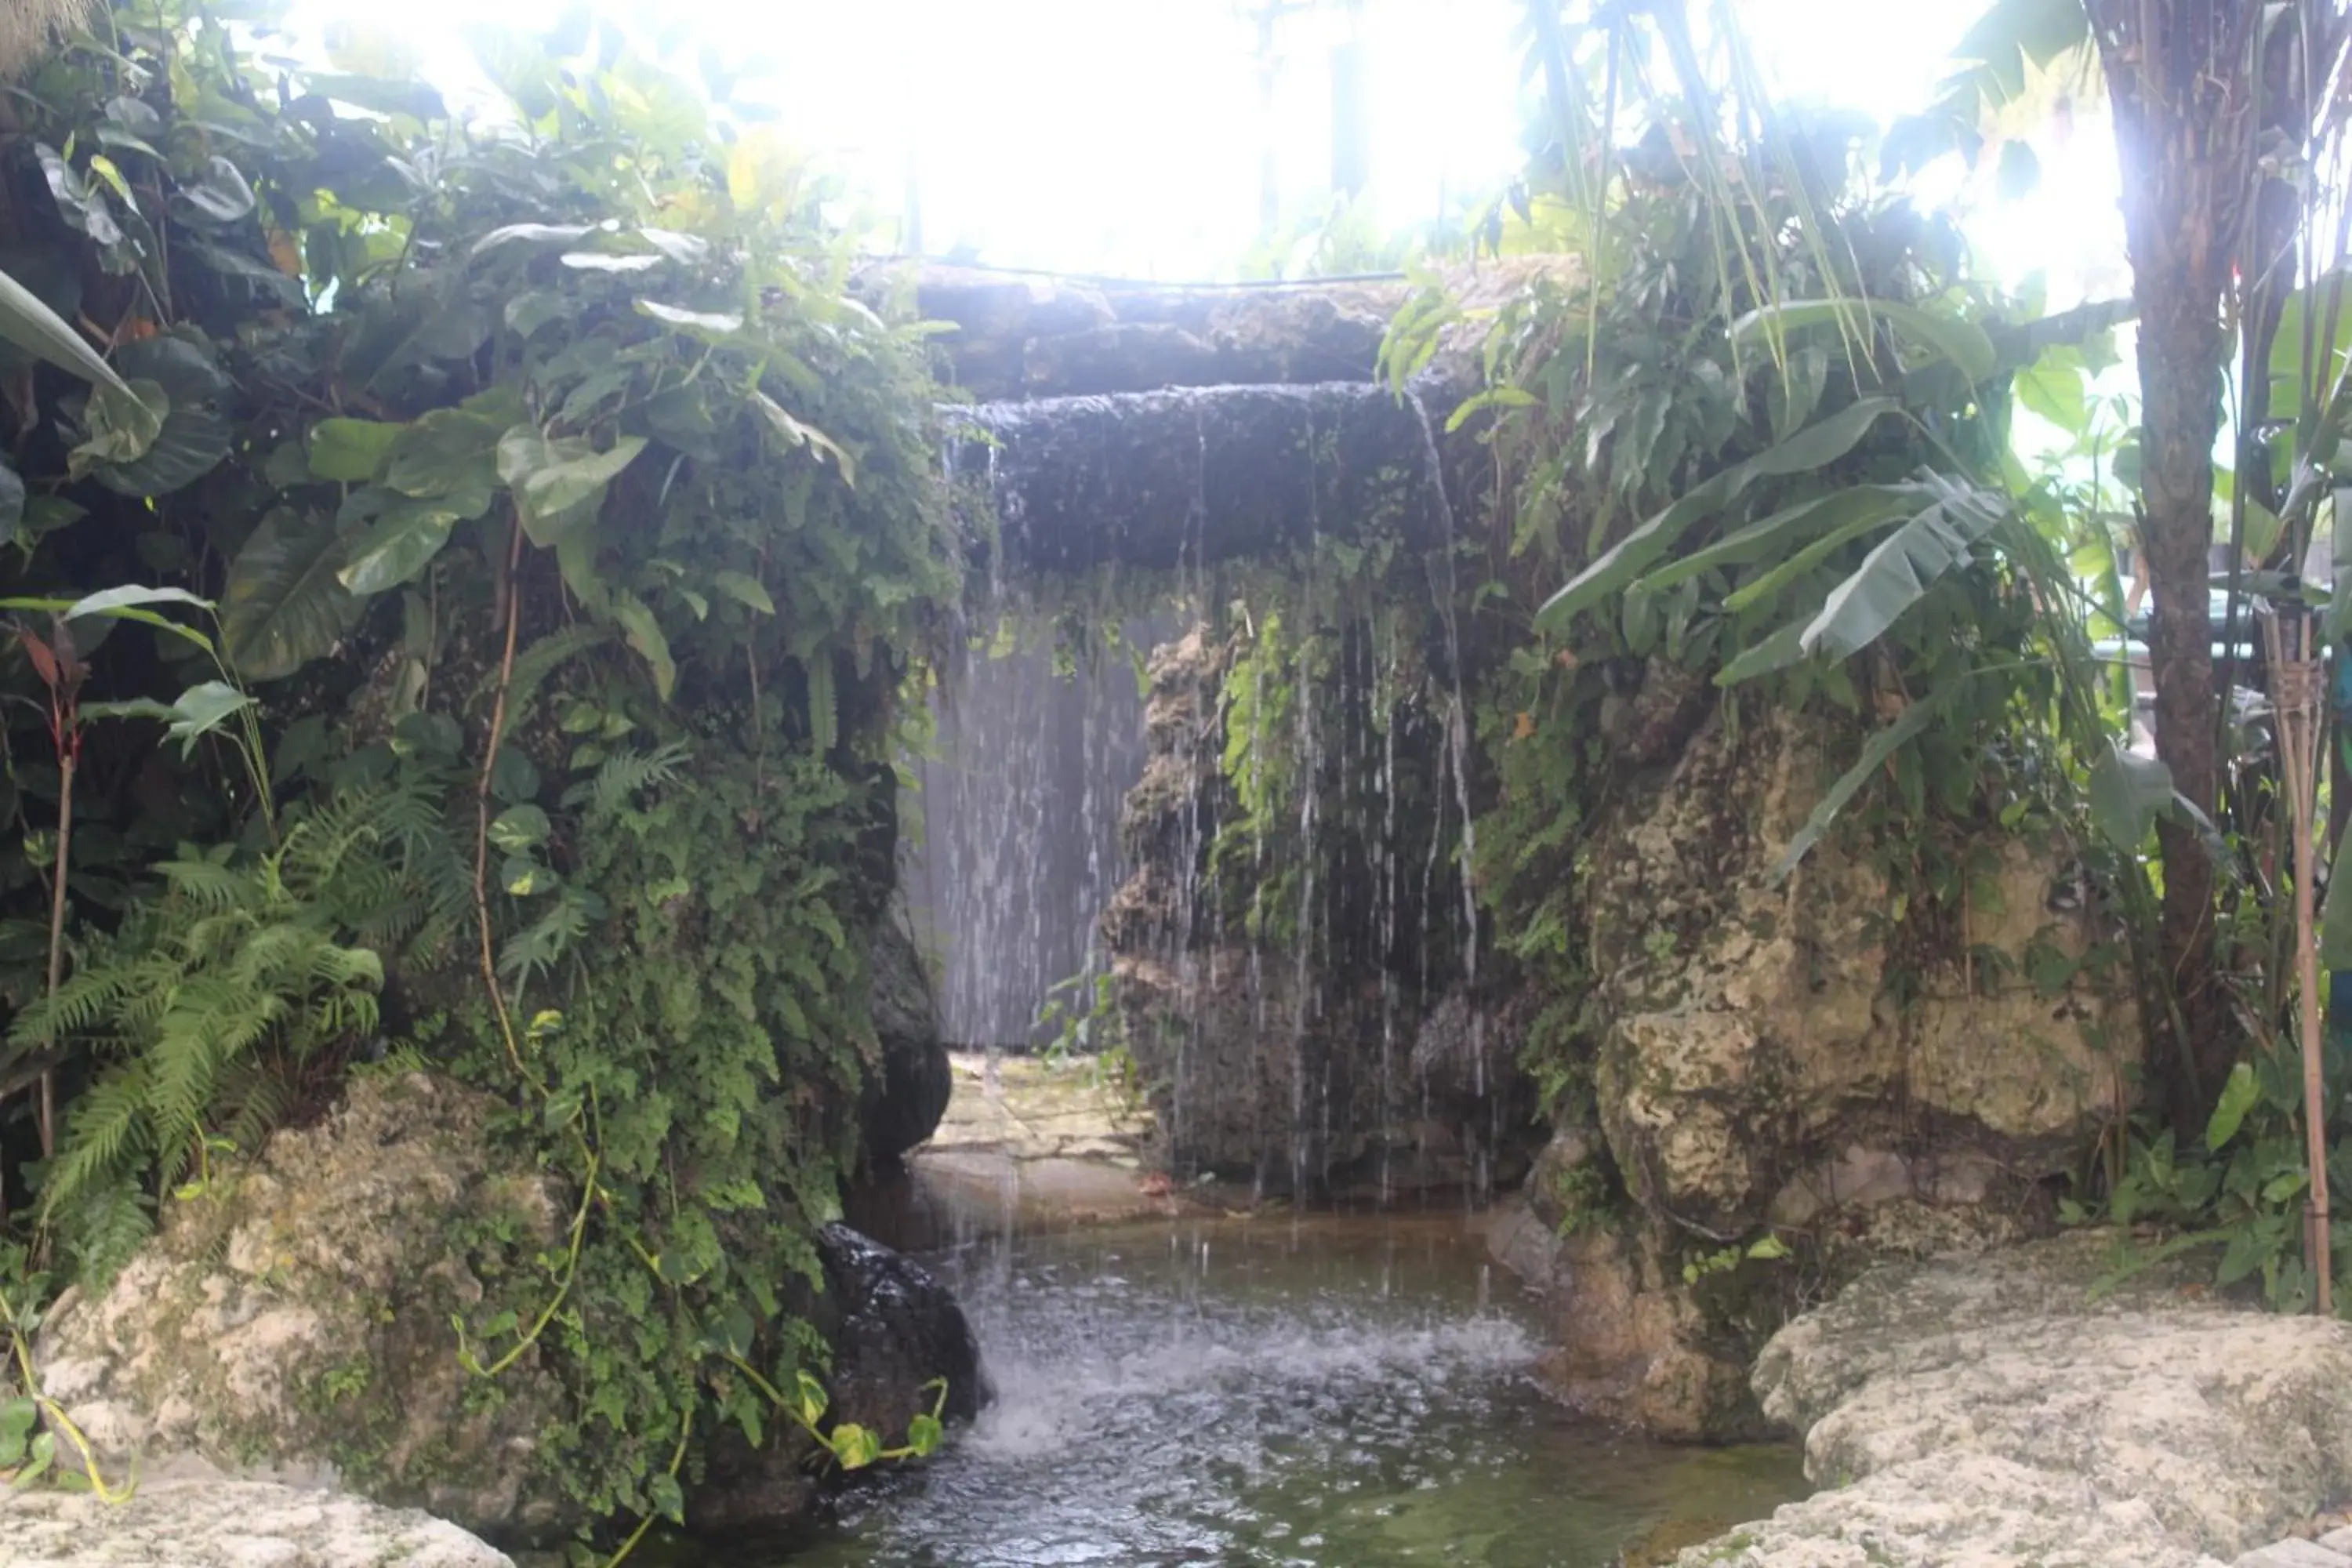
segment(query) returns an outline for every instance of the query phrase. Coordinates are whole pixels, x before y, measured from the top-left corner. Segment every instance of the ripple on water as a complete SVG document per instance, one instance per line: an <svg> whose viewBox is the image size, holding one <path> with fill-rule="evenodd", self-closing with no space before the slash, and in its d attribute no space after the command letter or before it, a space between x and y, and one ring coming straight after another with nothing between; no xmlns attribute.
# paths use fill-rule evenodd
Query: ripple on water
<svg viewBox="0 0 2352 1568"><path fill-rule="evenodd" d="M1426 1219L1322 1217L1129 1227L961 1252L940 1265L956 1279L998 1390L998 1401L924 1471L888 1479L848 1499L834 1529L796 1551L732 1557L747 1568L1045 1568L1048 1565L1273 1564L1340 1568L1430 1563L1506 1568L1600 1568L1632 1542L1672 1520L1750 1518L1802 1491L1793 1456L1778 1449L1708 1455L1632 1442L1573 1420L1546 1399L1530 1376L1538 1345L1515 1299L1490 1300L1484 1254L1454 1215Z"/></svg>

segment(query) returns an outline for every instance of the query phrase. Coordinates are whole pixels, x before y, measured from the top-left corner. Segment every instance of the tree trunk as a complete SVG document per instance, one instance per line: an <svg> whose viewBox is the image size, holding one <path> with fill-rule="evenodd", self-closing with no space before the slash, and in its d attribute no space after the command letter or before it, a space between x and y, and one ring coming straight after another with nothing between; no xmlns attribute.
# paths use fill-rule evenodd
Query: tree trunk
<svg viewBox="0 0 2352 1568"><path fill-rule="evenodd" d="M2149 647L2156 690L2156 746L2181 796L2211 819L2218 805L2220 717L2212 665L2209 584L2215 443L2222 426L2224 370L2230 348L2222 322L2244 203L2252 184L2252 142L2240 68L2253 0L2111 0L2093 12L2115 109L2126 237L2138 315L2137 354L2141 383L2141 533L2155 601ZM2214 970L2214 865L2194 827L2168 819L2158 826L2165 874L2159 951L2188 1037L2159 1056L2174 1123L2185 1132L2197 1131L2236 1053L2226 992Z"/></svg>
<svg viewBox="0 0 2352 1568"><path fill-rule="evenodd" d="M2142 450L2143 534L2154 598L2150 653L2156 692L2155 729L2158 754L2171 771L2176 790L2210 819L2216 813L2219 789L2218 719L2210 621L2209 553L2212 537L2212 445L2220 428L2222 347L2214 300L2150 299L2170 291L2162 283L2139 290L2141 319L2138 352L2143 403ZM2188 1131L2199 1130L2236 1053L2224 991L2215 972L2212 921L2215 868L2197 830L2188 824L2167 816L2158 826L2164 869L2160 950L2170 988L2188 1029L2185 1058L2167 1078L2174 1121Z"/></svg>

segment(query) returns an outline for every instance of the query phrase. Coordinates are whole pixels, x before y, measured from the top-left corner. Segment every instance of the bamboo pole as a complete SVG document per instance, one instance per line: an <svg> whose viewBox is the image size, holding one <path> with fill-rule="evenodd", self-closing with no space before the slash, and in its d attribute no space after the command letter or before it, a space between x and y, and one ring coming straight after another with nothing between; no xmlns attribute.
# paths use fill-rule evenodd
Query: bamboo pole
<svg viewBox="0 0 2352 1568"><path fill-rule="evenodd" d="M2279 747L2288 793L2294 844L2299 1010L2309 1184L2305 1212L2305 1258L2315 1276L2315 1307L2321 1315L2333 1316L2326 1125L2314 900L2316 750L2323 667L2315 656L2315 626L2308 613L2296 608L2263 617Z"/></svg>

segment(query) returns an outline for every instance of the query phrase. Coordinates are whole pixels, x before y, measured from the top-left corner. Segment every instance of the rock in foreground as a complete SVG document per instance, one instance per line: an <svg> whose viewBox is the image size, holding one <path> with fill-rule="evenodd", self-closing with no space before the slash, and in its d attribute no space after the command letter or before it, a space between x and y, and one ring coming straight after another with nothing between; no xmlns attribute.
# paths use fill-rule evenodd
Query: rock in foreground
<svg viewBox="0 0 2352 1568"><path fill-rule="evenodd" d="M2191 1568L2252 1550L2352 1491L2352 1325L2229 1309L2151 1281L2095 1302L2090 1286L2119 1259L2114 1235L2090 1233L1981 1258L1877 1270L1768 1344L1754 1378L1768 1414L1805 1431L1808 1475L1829 1490L1677 1559L1683 1568L1937 1568L2032 1563L2088 1568Z"/></svg>
<svg viewBox="0 0 2352 1568"><path fill-rule="evenodd" d="M114 1507L89 1496L42 1490L17 1492L0 1487L0 1568L512 1568L509 1558L454 1526L415 1511L381 1508L352 1497L269 1484L191 1479L142 1485L127 1502Z"/></svg>

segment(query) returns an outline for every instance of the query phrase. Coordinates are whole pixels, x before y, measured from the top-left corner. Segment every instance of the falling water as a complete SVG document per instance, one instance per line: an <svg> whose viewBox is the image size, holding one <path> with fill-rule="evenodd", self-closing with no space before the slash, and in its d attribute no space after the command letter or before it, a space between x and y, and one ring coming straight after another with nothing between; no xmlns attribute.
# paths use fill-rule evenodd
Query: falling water
<svg viewBox="0 0 2352 1568"><path fill-rule="evenodd" d="M1463 664L1457 621L1459 593L1454 555L1456 538L1454 513L1446 490L1442 458L1427 408L1416 393L1407 396L1415 414L1443 531L1444 546L1435 558L1443 566L1432 586L1446 637L1451 689L1445 718L1447 755L1462 825L1458 855L1464 926L1462 934L1465 987L1470 1009L1470 1040L1475 1096L1487 1100L1487 1068L1483 1000L1478 992L1478 924L1475 886L1475 824L1469 793L1467 708L1463 687Z"/></svg>
<svg viewBox="0 0 2352 1568"><path fill-rule="evenodd" d="M1051 1037L1040 1008L1054 996L1068 1015L1085 1013L1104 959L1096 931L1099 915L1129 871L1118 836L1119 805L1140 775L1144 755L1142 700L1125 656L1105 648L1057 673L1050 618L994 577L934 695L935 744L911 764L923 830L901 872L919 934L940 961L940 1006L943 1036L952 1046L992 1050L1031 1048ZM1118 623L1104 613L1097 621L1147 647L1165 631L1157 622ZM1017 510L1017 495L998 503Z"/></svg>

